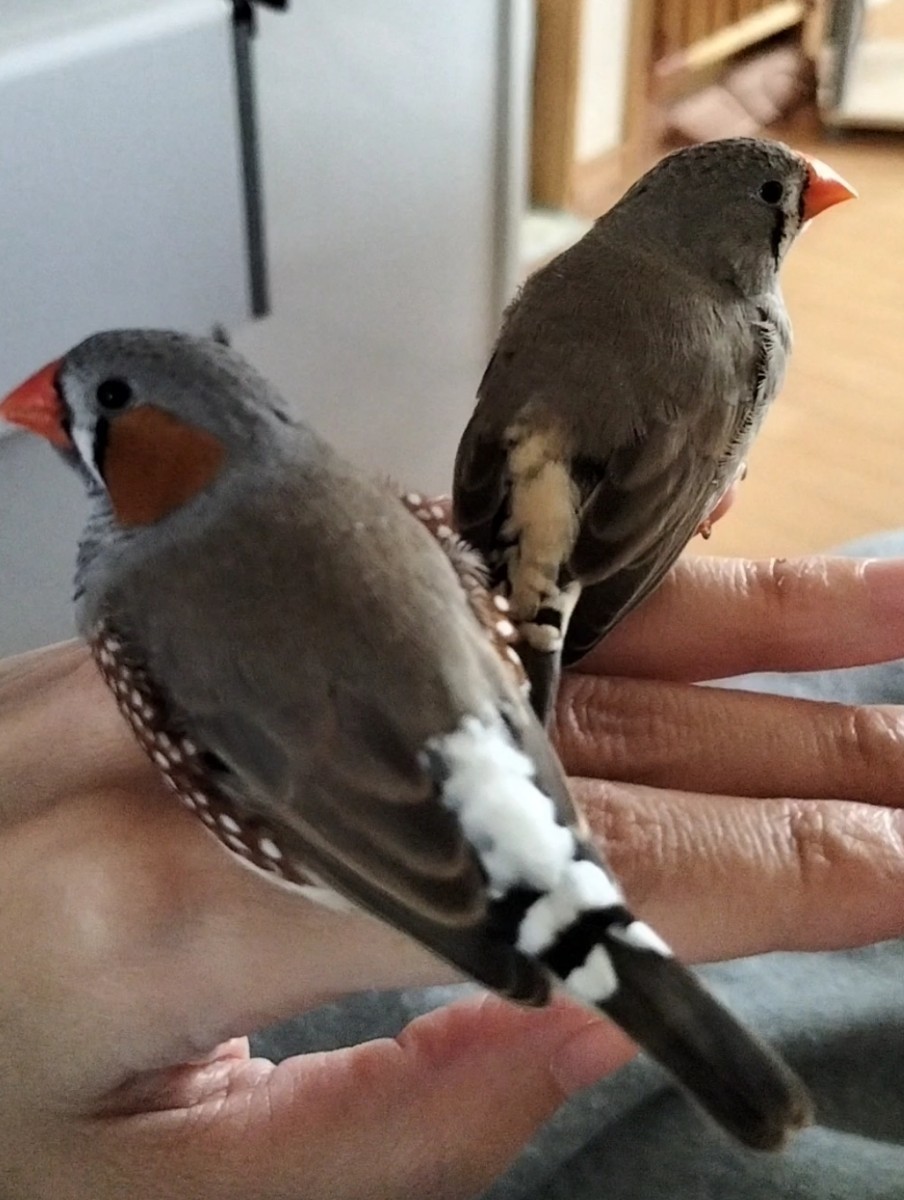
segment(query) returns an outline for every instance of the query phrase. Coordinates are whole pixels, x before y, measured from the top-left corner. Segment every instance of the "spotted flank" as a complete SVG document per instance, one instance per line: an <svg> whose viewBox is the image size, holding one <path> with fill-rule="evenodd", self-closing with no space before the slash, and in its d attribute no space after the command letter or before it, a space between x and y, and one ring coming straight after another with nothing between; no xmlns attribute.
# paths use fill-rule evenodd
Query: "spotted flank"
<svg viewBox="0 0 904 1200"><path fill-rule="evenodd" d="M431 740L425 751L425 763L439 783L443 802L455 813L486 874L494 909L491 918L497 934L504 936L521 952L540 961L574 997L592 1005L604 1005L619 989L619 979L610 949L613 942L659 957L671 957L669 949L653 931L630 915L618 885L587 851L573 829L559 821L553 801L537 787L532 761L515 745L505 725L497 719L468 716L453 733Z"/></svg>
<svg viewBox="0 0 904 1200"><path fill-rule="evenodd" d="M100 624L89 642L94 658L121 711L131 726L140 745L184 805L234 854L259 869L300 887L310 898L334 907L347 903L312 876L304 867L284 853L274 832L258 821L244 819L231 800L218 789L212 775L210 755L187 736L174 732L167 719L166 707L143 667L130 656L121 637L107 624Z"/></svg>
<svg viewBox="0 0 904 1200"><path fill-rule="evenodd" d="M485 566L479 554L457 535L447 522L450 518L445 507L438 503L431 503L417 492L407 492L401 498L407 509L421 521L438 542L455 570L471 608L498 654L514 676L518 686L526 696L529 690L529 683L516 647L521 636L510 618L510 605L505 596L490 589Z"/></svg>

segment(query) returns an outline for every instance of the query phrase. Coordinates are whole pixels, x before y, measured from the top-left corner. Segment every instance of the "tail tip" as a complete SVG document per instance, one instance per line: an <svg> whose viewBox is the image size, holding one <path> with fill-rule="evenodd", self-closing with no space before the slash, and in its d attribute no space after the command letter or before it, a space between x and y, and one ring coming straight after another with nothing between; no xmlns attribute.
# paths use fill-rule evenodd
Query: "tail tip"
<svg viewBox="0 0 904 1200"><path fill-rule="evenodd" d="M812 1100L802 1083L794 1078L788 1081L788 1086L782 1103L771 1103L756 1114L750 1114L731 1123L731 1131L747 1147L754 1150L775 1153L785 1150L800 1132L814 1124L815 1112Z"/></svg>

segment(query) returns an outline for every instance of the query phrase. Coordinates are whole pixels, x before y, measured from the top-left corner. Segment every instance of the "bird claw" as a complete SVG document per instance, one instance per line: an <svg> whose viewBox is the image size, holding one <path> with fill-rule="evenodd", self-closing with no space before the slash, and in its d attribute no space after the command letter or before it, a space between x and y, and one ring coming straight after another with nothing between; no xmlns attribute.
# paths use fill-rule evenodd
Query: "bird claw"
<svg viewBox="0 0 904 1200"><path fill-rule="evenodd" d="M707 519L699 525L697 532L704 540L709 540L712 535L713 529L713 522L709 519Z"/></svg>

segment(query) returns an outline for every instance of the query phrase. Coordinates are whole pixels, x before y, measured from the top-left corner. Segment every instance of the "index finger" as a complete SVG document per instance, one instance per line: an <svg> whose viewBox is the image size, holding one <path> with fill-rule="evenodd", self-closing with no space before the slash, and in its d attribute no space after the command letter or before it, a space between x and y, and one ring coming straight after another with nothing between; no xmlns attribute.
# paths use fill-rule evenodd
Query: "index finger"
<svg viewBox="0 0 904 1200"><path fill-rule="evenodd" d="M858 666L904 658L904 559L855 559L838 557L756 560L699 557L681 559L654 594L619 625L579 664L581 672L688 681L709 680L760 671L801 671Z"/></svg>

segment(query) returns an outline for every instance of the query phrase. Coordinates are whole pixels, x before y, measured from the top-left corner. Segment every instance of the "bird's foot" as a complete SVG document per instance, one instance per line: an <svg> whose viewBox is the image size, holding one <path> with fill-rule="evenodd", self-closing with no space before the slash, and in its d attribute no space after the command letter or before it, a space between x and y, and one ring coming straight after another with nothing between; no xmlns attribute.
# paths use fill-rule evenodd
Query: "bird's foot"
<svg viewBox="0 0 904 1200"><path fill-rule="evenodd" d="M532 565L520 560L510 575L512 581L510 599L512 618L516 623L533 621L542 607L555 600L559 593L555 580L557 569L554 565L548 568L541 565Z"/></svg>
<svg viewBox="0 0 904 1200"><path fill-rule="evenodd" d="M530 619L519 623L519 631L525 642L537 651L548 653L560 653L563 647L565 635L575 605L579 597L581 588L575 580L564 587L554 589L554 593L541 604Z"/></svg>
<svg viewBox="0 0 904 1200"><path fill-rule="evenodd" d="M714 525L719 520L729 511L737 496L740 485L747 477L747 464L744 463L732 483L724 492L706 518L698 527L696 533L706 540L711 537Z"/></svg>

